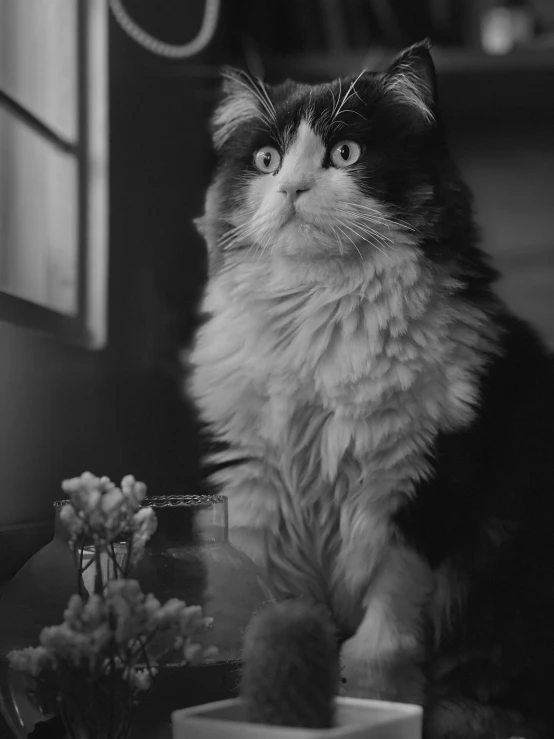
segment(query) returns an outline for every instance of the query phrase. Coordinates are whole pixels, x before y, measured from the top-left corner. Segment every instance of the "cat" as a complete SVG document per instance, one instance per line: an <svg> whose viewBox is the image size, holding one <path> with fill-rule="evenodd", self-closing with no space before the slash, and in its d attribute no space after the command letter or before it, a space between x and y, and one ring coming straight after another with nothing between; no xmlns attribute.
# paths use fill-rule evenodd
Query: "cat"
<svg viewBox="0 0 554 739"><path fill-rule="evenodd" d="M360 75L312 86L288 81L272 87L237 69L224 69L221 99L212 117L212 138L219 163L197 226L208 244L209 274L201 309L203 319L190 352L187 391L221 449L212 455L212 481L229 499L230 540L263 566L276 599L308 597L330 609L340 636L345 694L417 703L425 707L425 735L431 737L543 737L554 731L551 686L554 669L554 565L550 536L553 530L554 378L552 360L532 328L512 314L495 293L496 270L480 246L470 193L450 155L438 102L435 72L428 41L404 50L384 72L363 71Z"/></svg>

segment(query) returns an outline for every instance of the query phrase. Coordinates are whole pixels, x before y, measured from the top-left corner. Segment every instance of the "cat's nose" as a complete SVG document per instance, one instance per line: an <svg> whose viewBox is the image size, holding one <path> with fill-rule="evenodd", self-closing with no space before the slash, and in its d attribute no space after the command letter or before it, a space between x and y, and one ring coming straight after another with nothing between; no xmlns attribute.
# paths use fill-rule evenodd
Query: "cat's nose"
<svg viewBox="0 0 554 739"><path fill-rule="evenodd" d="M309 190L311 186L309 183L302 183L294 182L296 183L282 184L279 187L279 192L283 193L288 200L293 204L301 194Z"/></svg>

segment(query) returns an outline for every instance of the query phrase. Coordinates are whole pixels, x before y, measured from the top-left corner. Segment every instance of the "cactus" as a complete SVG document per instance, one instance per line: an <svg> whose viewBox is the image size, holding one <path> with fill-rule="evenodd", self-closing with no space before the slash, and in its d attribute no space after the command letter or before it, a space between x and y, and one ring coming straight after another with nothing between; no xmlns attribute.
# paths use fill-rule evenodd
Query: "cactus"
<svg viewBox="0 0 554 739"><path fill-rule="evenodd" d="M254 616L245 634L241 691L248 722L316 729L333 727L334 722L334 700L338 690L340 666L338 645L333 624L324 608L302 600L291 600L269 606Z"/></svg>

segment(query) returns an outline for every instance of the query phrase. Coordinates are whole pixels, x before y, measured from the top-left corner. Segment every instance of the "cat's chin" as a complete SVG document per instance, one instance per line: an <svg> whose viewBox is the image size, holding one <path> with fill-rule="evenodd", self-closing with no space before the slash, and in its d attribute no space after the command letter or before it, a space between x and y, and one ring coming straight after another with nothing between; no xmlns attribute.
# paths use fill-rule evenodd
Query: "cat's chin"
<svg viewBox="0 0 554 739"><path fill-rule="evenodd" d="M282 227L277 235L274 246L275 251L284 255L298 258L307 257L311 259L336 257L340 255L336 237L328 233L316 225L305 220L295 218Z"/></svg>

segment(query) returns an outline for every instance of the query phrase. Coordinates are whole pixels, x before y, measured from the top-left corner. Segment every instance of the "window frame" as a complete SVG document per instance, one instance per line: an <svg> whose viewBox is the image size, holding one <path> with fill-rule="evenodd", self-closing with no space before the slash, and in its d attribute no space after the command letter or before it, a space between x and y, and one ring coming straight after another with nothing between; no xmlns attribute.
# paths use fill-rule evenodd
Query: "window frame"
<svg viewBox="0 0 554 739"><path fill-rule="evenodd" d="M55 336L65 342L92 349L104 348L107 340L107 271L108 245L108 13L106 0L89 0L77 4L77 112L77 138L74 142L60 135L0 88L0 105L22 125L28 126L50 146L76 158L78 171L77 224L77 310L74 316L67 315L6 291L0 288L0 321L5 322Z"/></svg>

